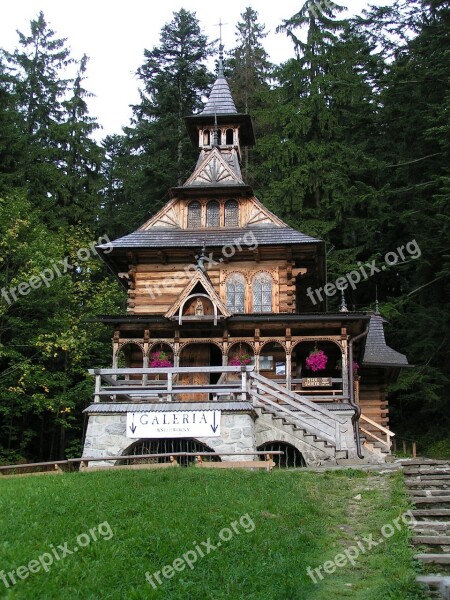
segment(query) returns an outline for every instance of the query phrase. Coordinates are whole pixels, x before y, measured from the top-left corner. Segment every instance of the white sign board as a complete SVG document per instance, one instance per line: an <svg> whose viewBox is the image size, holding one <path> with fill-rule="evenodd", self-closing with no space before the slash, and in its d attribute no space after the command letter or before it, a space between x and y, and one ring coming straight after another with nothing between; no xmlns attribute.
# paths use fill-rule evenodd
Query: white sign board
<svg viewBox="0 0 450 600"><path fill-rule="evenodd" d="M220 436L220 428L221 410L216 410L194 411L189 410L185 411L171 411L127 412L127 423L126 434L128 438L164 438L168 437L173 438L196 437L216 437Z"/></svg>

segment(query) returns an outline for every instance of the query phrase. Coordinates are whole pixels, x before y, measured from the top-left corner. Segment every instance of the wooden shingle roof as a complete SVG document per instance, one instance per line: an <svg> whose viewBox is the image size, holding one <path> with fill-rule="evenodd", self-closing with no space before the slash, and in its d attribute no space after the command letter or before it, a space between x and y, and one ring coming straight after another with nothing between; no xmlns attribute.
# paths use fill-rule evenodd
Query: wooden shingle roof
<svg viewBox="0 0 450 600"><path fill-rule="evenodd" d="M374 313L370 319L369 330L366 341L364 356L362 362L363 366L401 367L406 367L410 366L406 356L394 350L388 346L385 339L384 326L385 321L379 313Z"/></svg>
<svg viewBox="0 0 450 600"><path fill-rule="evenodd" d="M237 114L237 112L228 83L223 74L219 74L212 88L208 99L203 110L198 114L202 116L220 114Z"/></svg>
<svg viewBox="0 0 450 600"><path fill-rule="evenodd" d="M319 243L321 241L288 227L281 227L268 225L241 228L213 229L204 228L200 229L184 229L172 227L153 227L147 230L139 230L113 241L113 249L164 248L180 247L189 248L198 248L205 244L207 248L237 245L238 240L243 246L247 238L249 241L248 246L256 243L261 246L268 245L289 245ZM96 247L101 251L109 252L112 244L106 244Z"/></svg>

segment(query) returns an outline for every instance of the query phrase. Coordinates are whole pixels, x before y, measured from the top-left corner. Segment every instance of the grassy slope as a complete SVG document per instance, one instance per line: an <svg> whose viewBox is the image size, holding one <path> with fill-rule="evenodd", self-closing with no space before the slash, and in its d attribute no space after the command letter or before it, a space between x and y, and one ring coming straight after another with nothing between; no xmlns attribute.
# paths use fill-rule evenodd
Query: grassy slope
<svg viewBox="0 0 450 600"><path fill-rule="evenodd" d="M386 475L376 479L364 473L349 471L318 474L307 472L278 471L271 473L202 471L191 468L148 472L131 471L73 474L61 476L8 478L0 481L0 569L8 572L48 551L50 544L76 546L76 536L107 520L114 534L111 540L102 539L51 566L49 572L36 573L7 590L0 579L0 598L29 599L91 599L238 600L315 600L348 598L371 600L409 600L421 598L414 585L414 573L406 528L359 558L355 566L347 565L315 585L306 573L307 565L315 568L355 542L355 536L373 535L380 539L380 528L407 510L400 475ZM216 545L219 532L248 512L255 525L254 531L237 535L197 562L194 569L177 573L155 590L145 581L145 571L153 573L194 547L192 543L210 540ZM360 493L362 501L351 499Z"/></svg>

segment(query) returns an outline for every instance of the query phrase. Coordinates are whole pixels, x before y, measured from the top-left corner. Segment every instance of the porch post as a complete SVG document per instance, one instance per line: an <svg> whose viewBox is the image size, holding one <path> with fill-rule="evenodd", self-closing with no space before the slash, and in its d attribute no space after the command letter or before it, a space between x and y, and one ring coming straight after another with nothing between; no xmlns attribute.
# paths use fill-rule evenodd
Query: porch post
<svg viewBox="0 0 450 600"><path fill-rule="evenodd" d="M341 370L342 376L342 392L344 397L349 397L349 373L348 368L349 370L348 347L347 340L343 338L342 342L342 372Z"/></svg>
<svg viewBox="0 0 450 600"><path fill-rule="evenodd" d="M292 367L292 357L290 351L286 351L286 389L291 392L292 382L292 375L291 371Z"/></svg>

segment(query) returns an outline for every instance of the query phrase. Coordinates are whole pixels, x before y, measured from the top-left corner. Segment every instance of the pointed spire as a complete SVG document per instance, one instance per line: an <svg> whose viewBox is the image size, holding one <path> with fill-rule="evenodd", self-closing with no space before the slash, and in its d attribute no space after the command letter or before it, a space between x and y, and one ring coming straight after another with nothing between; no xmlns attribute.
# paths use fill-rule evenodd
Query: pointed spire
<svg viewBox="0 0 450 600"><path fill-rule="evenodd" d="M207 102L203 110L200 115L214 114L215 116L225 114L237 114L237 110L227 81L224 75L224 46L220 42L219 51L218 72L216 80L212 88Z"/></svg>
<svg viewBox="0 0 450 600"><path fill-rule="evenodd" d="M341 288L341 301L340 312L348 312L348 308L346 304L346 302L344 290L346 288L342 287Z"/></svg>
<svg viewBox="0 0 450 600"><path fill-rule="evenodd" d="M380 315L379 305L378 294L378 287L376 283L375 286L375 296L376 294L375 303L375 313L376 315Z"/></svg>
<svg viewBox="0 0 450 600"><path fill-rule="evenodd" d="M221 43L219 47L219 54L218 73L218 78L223 78L224 76L224 72L223 57L224 57L223 53L224 47L222 43Z"/></svg>

